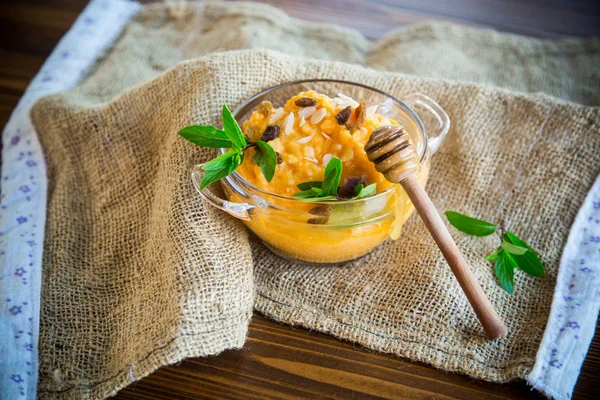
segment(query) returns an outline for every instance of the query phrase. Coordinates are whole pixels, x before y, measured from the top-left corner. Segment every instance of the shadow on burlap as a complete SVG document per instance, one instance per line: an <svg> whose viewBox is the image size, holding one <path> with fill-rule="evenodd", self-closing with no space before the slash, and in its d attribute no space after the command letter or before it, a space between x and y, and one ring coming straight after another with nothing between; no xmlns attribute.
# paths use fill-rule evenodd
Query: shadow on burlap
<svg viewBox="0 0 600 400"><path fill-rule="evenodd" d="M473 80L525 91L542 91L586 104L598 104L598 79L592 75L599 45L597 41L551 43L447 25L425 25L393 33L374 45L354 31L293 20L276 9L261 5L208 3L204 8L194 3L179 7L150 6L134 18L115 45L76 90L41 99L31 113L48 160L49 196L43 269L39 395L48 398L103 398L164 365L189 357L210 355L243 345L252 308L282 322L327 332L362 345L482 379L501 382L524 377L532 367L550 310L560 255L575 214L600 169L599 110L541 95L529 95L492 87L367 69L361 63L385 70ZM365 83L398 96L419 91L439 101L454 122L447 141L434 157L428 191L439 210L451 209L493 220L527 240L541 255L549 276L538 280L517 272L515 294L507 295L496 282L491 265L482 258L497 246L500 237L474 238L454 234L478 280L510 330L505 338L488 343L452 274L418 218L410 219L399 242L388 241L365 257L338 267L316 267L290 263L270 253L237 221L200 201L188 180L191 167L212 157L214 152L190 145L175 134L182 127L194 123L219 125L219 109L224 102L233 107L262 89L287 81L311 78L335 78ZM517 53L520 57L509 73L498 72L497 61ZM451 72L425 61L434 57L455 65ZM562 71L560 80L544 79L549 71ZM483 45L465 48L477 36ZM437 54L427 52L429 42Z"/></svg>

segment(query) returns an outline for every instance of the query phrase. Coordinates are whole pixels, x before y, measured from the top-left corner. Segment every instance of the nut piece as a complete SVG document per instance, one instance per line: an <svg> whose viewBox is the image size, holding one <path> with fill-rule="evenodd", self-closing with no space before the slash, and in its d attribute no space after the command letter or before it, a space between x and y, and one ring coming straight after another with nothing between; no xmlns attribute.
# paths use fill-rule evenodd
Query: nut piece
<svg viewBox="0 0 600 400"><path fill-rule="evenodd" d="M327 114L327 110L324 108L322 108L313 113L309 121L309 122L314 125L318 124Z"/></svg>
<svg viewBox="0 0 600 400"><path fill-rule="evenodd" d="M270 125L265 128L265 130L260 139L261 140L267 142L276 138L279 134L281 129L280 126L276 125Z"/></svg>
<svg viewBox="0 0 600 400"><path fill-rule="evenodd" d="M303 97L295 100L294 104L299 107L303 107L301 108L307 107L316 106L317 102L313 99L308 97Z"/></svg>
<svg viewBox="0 0 600 400"><path fill-rule="evenodd" d="M336 115L336 119L339 125L343 125L347 123L350 117L352 112L352 106L348 106L345 108Z"/></svg>
<svg viewBox="0 0 600 400"><path fill-rule="evenodd" d="M358 127L362 127L364 123L366 114L365 105L364 101L360 101L359 105L355 110L355 114L356 124Z"/></svg>

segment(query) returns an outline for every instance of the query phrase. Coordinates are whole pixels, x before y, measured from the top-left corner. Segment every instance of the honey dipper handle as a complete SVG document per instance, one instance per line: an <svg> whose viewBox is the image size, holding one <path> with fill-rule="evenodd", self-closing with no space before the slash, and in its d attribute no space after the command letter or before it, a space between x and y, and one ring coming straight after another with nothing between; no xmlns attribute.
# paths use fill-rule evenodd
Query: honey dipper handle
<svg viewBox="0 0 600 400"><path fill-rule="evenodd" d="M506 333L506 328L479 284L466 261L455 243L436 209L415 174L411 174L400 182L441 251L467 297L482 325L487 337L492 340L502 336Z"/></svg>

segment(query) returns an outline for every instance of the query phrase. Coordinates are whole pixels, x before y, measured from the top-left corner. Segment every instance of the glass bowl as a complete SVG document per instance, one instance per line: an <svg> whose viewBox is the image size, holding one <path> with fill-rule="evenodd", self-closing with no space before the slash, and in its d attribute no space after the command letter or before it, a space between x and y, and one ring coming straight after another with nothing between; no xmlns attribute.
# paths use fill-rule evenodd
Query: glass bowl
<svg viewBox="0 0 600 400"><path fill-rule="evenodd" d="M221 198L208 188L201 190L199 185L204 172L198 164L191 173L193 184L203 200L239 219L274 252L283 257L292 260L319 264L344 262L363 256L389 237L398 238L402 225L415 209L400 185L395 185L373 196L352 200L328 202L308 202L263 191L246 180L235 171L220 181L227 199ZM432 154L438 149L449 129L450 123L448 115L435 101L420 93L412 93L399 99L380 90L357 83L335 80L308 80L287 83L264 90L242 103L233 113L241 127L262 101L270 101L275 108L283 106L288 99L301 92L311 90L334 97L341 93L370 105L379 105L377 112L405 127L417 149L421 161L420 182L425 185L428 178ZM323 214L323 210L330 214L328 218L317 214ZM228 149L220 149L223 154Z"/></svg>

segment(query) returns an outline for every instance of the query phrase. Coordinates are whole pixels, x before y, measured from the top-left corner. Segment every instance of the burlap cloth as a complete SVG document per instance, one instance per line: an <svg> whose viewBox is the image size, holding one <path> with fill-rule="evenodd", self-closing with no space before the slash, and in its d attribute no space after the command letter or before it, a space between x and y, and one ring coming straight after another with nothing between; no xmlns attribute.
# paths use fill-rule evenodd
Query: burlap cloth
<svg viewBox="0 0 600 400"><path fill-rule="evenodd" d="M599 79L592 65L600 63L597 40L548 42L447 25L425 25L398 31L373 45L355 31L293 20L275 8L256 4L210 3L174 7L151 5L134 18L112 49L100 60L91 74L75 90L42 99L31 113L47 157L49 186L43 272L39 395L48 398L103 398L164 365L189 357L204 356L243 345L253 308L279 321L330 333L369 347L497 383L524 377L532 367L550 310L559 259L571 223L585 195L600 170L600 111L544 95L528 95L492 87L368 69L355 64L365 64L379 69L483 82L525 91L541 91L585 104L599 104ZM339 267L297 265L273 255L238 221L200 201L189 180L190 168L214 154L185 142L175 134L181 127L195 123L219 125L219 110L224 101L232 107L263 89L287 81L312 78L336 78L365 83L399 96L419 90L435 99L448 111L453 123L448 139L434 158L428 190L439 210L452 209L495 221L526 239L540 253L547 270L546 279L535 279L517 271L515 294L507 295L495 280L492 265L483 259L499 242L498 235L474 239L458 233L454 235L484 289L509 328L507 337L491 342L485 340L478 322L440 253L418 218L410 219L399 242L388 241L366 257ZM260 47L271 50L223 51Z"/></svg>

